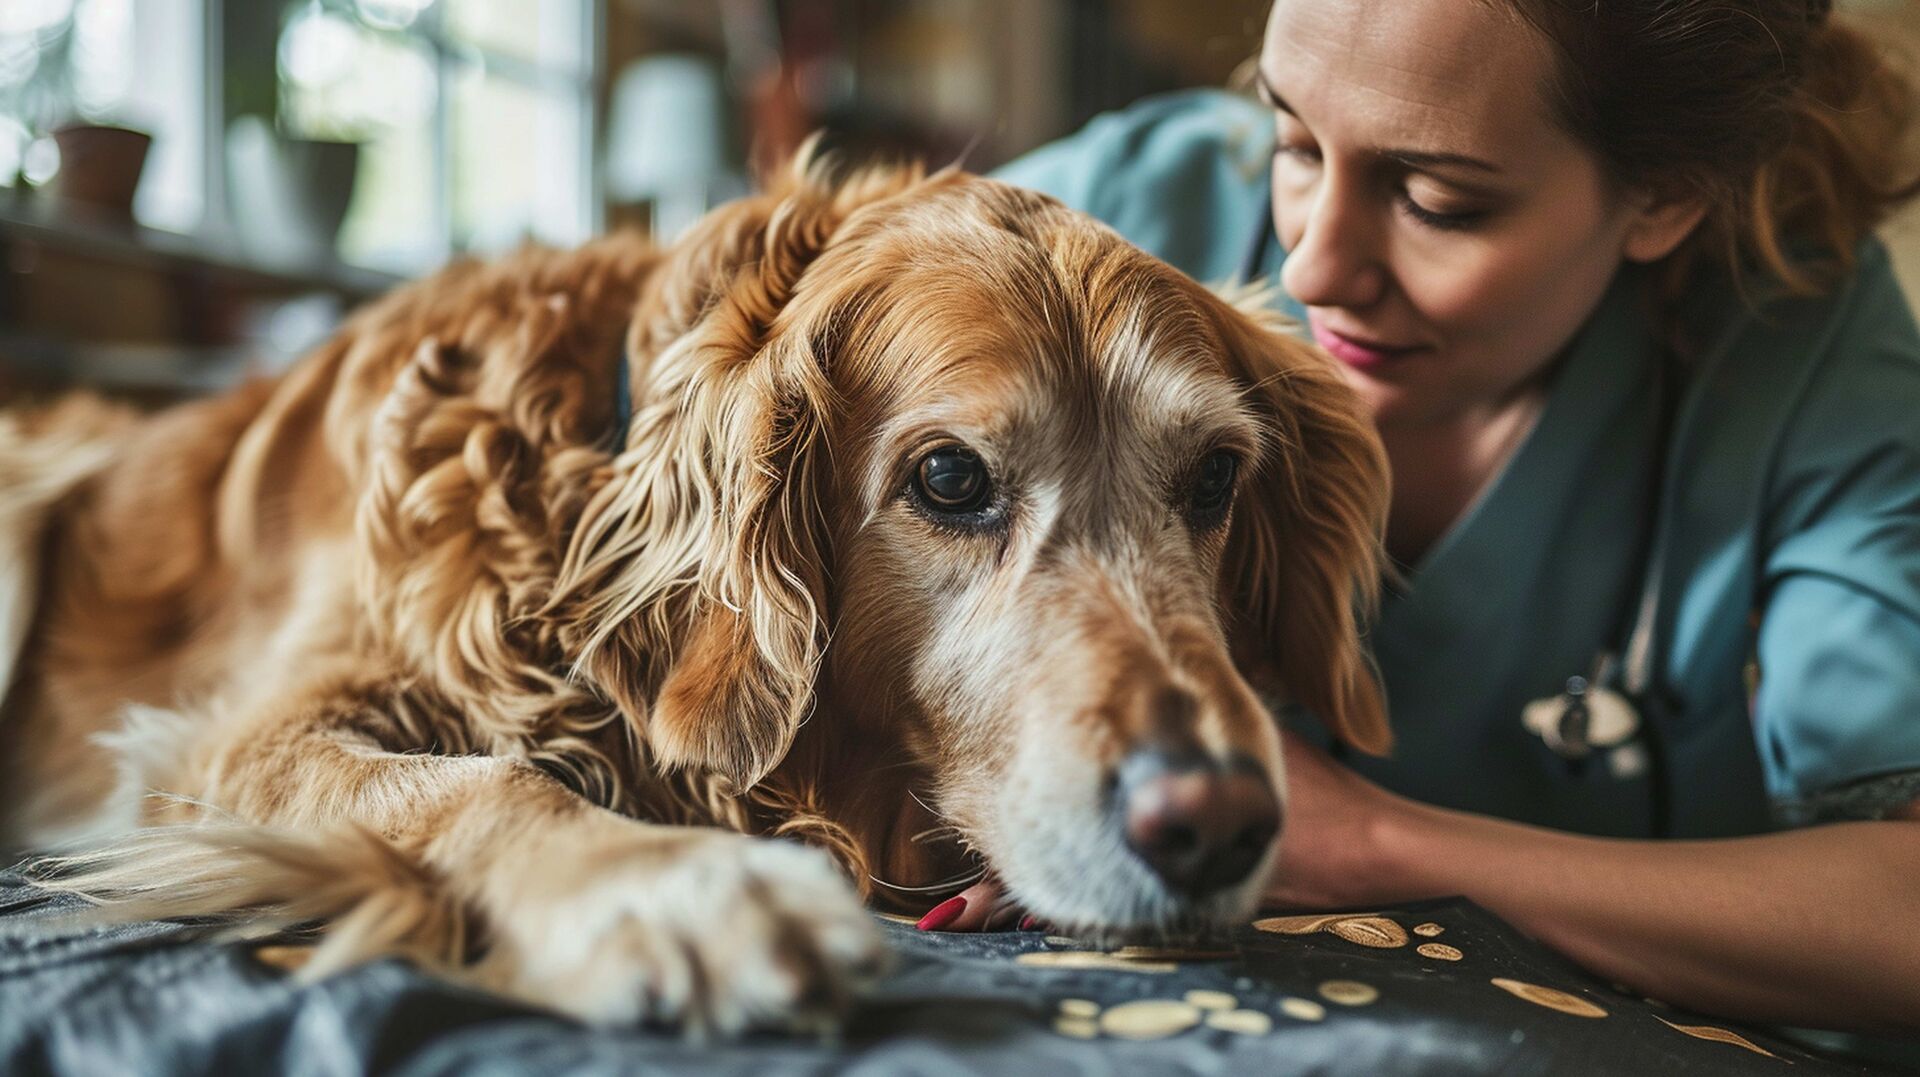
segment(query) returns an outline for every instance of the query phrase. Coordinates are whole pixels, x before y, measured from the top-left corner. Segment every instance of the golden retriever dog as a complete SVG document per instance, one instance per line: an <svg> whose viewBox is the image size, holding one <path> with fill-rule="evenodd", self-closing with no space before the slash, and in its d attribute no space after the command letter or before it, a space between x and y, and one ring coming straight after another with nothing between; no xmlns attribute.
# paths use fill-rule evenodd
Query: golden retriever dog
<svg viewBox="0 0 1920 1077"><path fill-rule="evenodd" d="M1011 902L1061 929L1109 939L1195 936L1249 915L1275 857L1284 786L1274 705L1307 707L1362 750L1386 747L1381 701L1356 631L1377 582L1386 482L1378 441L1333 363L1054 201L957 171L877 170L831 181L817 161L711 216L665 251L632 237L455 266L372 304L285 376L145 416L78 397L0 416L0 685L0 849L79 841L40 874L132 916L231 916L257 929L325 921L309 976L381 954L591 1021L647 1019L710 1031L831 1018L882 958L881 936L861 897L917 910L989 873Z"/></svg>

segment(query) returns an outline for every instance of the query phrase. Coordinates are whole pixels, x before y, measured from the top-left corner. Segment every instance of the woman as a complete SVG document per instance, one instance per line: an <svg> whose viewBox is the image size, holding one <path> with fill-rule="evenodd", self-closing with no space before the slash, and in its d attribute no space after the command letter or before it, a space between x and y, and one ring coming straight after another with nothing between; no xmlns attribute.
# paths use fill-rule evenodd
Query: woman
<svg viewBox="0 0 1920 1077"><path fill-rule="evenodd" d="M1058 195L1204 280L1277 272L1294 309L1373 409L1396 475L1387 548L1404 570L1372 633L1399 740L1392 758L1329 760L1302 725L1289 746L1291 798L1275 901L1331 909L1462 893L1610 980L1688 1008L1758 1021L1854 1028L1920 1029L1920 685L1920 336L1869 228L1912 189L1899 160L1912 94L1821 1L1277 0L1258 65L1263 105L1221 94L1181 94L1110 116L1006 169L1004 178Z"/></svg>

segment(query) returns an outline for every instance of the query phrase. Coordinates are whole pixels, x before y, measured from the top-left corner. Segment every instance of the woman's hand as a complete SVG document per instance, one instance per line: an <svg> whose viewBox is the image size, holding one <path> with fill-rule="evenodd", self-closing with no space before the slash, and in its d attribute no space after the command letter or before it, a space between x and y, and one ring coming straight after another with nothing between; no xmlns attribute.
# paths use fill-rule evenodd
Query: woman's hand
<svg viewBox="0 0 1920 1077"><path fill-rule="evenodd" d="M1414 803L1372 785L1299 738L1287 734L1283 745L1288 787L1279 863L1266 891L1273 902L1317 909L1379 907L1424 898L1463 894L1601 977L1684 1008L1753 1021L1913 1032L1920 1027L1920 936L1885 926L1920 921L1920 895L1911 884L1920 868L1920 803L1883 822L1844 823L1744 838L1648 841L1587 837Z"/></svg>
<svg viewBox="0 0 1920 1077"><path fill-rule="evenodd" d="M1266 891L1273 902L1319 909L1382 906L1423 898L1462 894L1601 977L1688 1009L1757 1022L1920 1031L1920 933L1890 928L1920 921L1920 821L1920 802L1890 821L1839 824L1751 837L1695 841L1603 840L1413 803L1371 784L1295 735L1282 734L1287 787L1279 863ZM928 915L928 930L978 930L1015 922L1022 916L991 880L983 880Z"/></svg>
<svg viewBox="0 0 1920 1077"><path fill-rule="evenodd" d="M1285 777L1285 808L1279 860L1269 879L1266 896L1269 903L1313 909L1340 908L1434 896L1409 892L1387 867L1381 844L1382 831L1418 807L1386 791L1332 760L1325 752L1289 730L1282 730Z"/></svg>

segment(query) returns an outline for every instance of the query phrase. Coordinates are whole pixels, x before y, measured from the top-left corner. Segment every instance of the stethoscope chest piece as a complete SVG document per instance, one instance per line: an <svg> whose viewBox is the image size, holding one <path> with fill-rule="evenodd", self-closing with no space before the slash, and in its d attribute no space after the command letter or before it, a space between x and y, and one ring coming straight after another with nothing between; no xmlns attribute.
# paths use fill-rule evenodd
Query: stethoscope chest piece
<svg viewBox="0 0 1920 1077"><path fill-rule="evenodd" d="M1557 755L1570 760L1584 759L1596 750L1616 747L1630 741L1640 730L1641 718L1635 706L1621 693L1611 688L1594 686L1584 677L1576 676L1569 679L1565 690L1560 695L1536 700L1524 708L1522 718L1524 728L1538 736Z"/></svg>

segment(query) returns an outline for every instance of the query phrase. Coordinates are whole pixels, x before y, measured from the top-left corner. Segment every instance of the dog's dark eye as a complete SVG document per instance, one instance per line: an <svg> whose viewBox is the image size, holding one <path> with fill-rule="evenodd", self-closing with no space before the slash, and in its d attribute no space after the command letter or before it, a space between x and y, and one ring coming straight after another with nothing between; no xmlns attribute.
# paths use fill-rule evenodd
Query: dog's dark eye
<svg viewBox="0 0 1920 1077"><path fill-rule="evenodd" d="M1210 520L1225 511L1232 497L1239 464L1237 456L1227 450L1219 450L1211 453L1202 460L1194 480L1191 505L1191 511L1198 520Z"/></svg>
<svg viewBox="0 0 1920 1077"><path fill-rule="evenodd" d="M977 512L987 504L992 491L985 466L976 454L960 446L935 450L921 460L916 471L916 483L919 493L930 508L940 512L957 514Z"/></svg>

